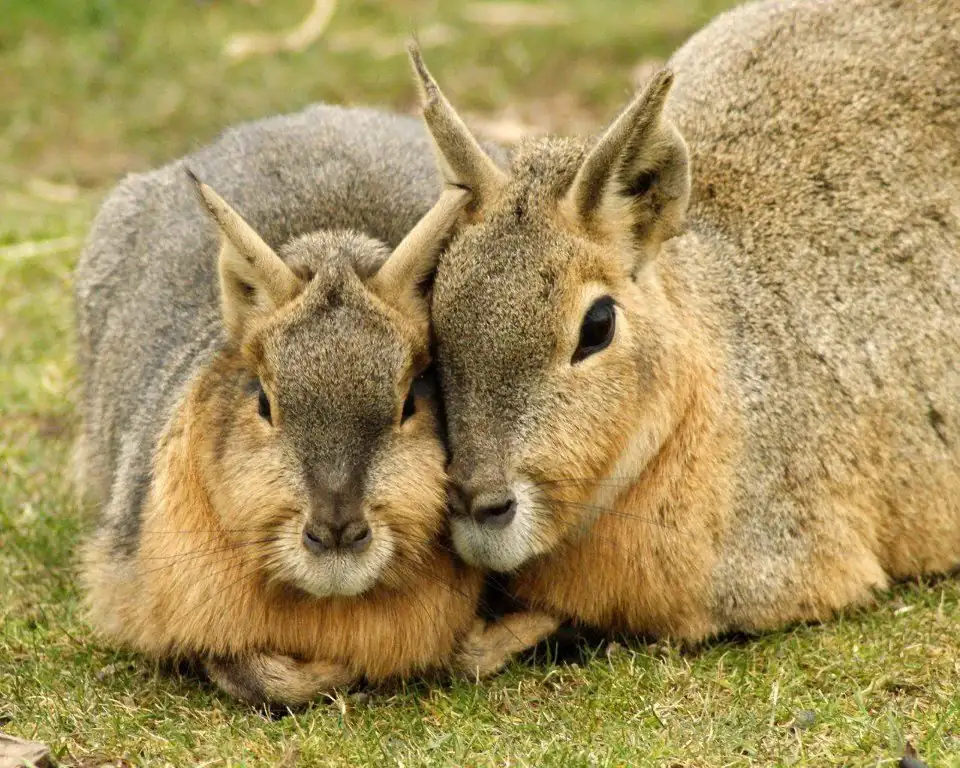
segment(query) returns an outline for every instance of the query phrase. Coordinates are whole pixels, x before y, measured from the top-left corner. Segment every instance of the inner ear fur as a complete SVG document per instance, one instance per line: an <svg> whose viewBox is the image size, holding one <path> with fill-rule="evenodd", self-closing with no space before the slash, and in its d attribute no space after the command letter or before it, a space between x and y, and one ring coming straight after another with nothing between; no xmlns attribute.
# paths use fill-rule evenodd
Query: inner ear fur
<svg viewBox="0 0 960 768"><path fill-rule="evenodd" d="M236 340L241 339L253 321L271 314L298 294L304 281L267 245L255 230L209 186L199 180L188 168L187 174L203 207L219 230L221 244L218 260L222 318L229 335Z"/></svg>
<svg viewBox="0 0 960 768"><path fill-rule="evenodd" d="M662 114L673 80L670 70L660 70L598 140L581 165L566 197L565 203L575 220L588 231L617 238L628 237L634 269L657 254L662 243L681 231L690 191L690 173L687 146L680 133Z"/></svg>

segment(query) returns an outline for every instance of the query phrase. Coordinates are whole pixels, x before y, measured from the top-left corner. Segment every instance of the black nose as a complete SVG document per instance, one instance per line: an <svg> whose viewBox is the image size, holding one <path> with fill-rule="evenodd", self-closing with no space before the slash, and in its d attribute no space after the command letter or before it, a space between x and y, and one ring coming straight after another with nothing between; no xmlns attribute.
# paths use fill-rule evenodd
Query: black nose
<svg viewBox="0 0 960 768"><path fill-rule="evenodd" d="M342 527L339 536L340 547L348 548L355 552L362 552L368 548L372 540L372 532L368 524L362 521L358 521L349 523Z"/></svg>
<svg viewBox="0 0 960 768"><path fill-rule="evenodd" d="M478 494L472 501L470 508L470 516L476 523L495 528L504 528L512 522L516 514L517 504L516 500L512 493L504 494Z"/></svg>
<svg viewBox="0 0 960 768"><path fill-rule="evenodd" d="M302 538L303 545L309 551L318 554L334 549L346 550L358 553L365 551L370 545L372 538L372 532L367 523L362 521L355 521L336 524L321 523L310 521L304 526Z"/></svg>

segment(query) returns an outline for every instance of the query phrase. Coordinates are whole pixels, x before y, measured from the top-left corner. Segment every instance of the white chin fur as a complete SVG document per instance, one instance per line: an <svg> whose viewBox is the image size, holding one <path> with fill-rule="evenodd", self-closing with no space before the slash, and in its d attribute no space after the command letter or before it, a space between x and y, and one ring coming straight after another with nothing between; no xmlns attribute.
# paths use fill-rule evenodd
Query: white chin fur
<svg viewBox="0 0 960 768"><path fill-rule="evenodd" d="M394 545L388 534L374 529L374 538L369 548L361 554L332 552L316 555L308 552L299 546L285 559L277 576L316 597L350 597L357 596L373 588L377 583L394 553Z"/></svg>
<svg viewBox="0 0 960 768"><path fill-rule="evenodd" d="M453 544L458 553L468 564L501 572L513 571L541 552L534 530L535 518L532 501L525 485L518 483L514 488L518 502L516 515L512 522L504 528L492 528L480 525L468 518L456 517L451 520L451 529Z"/></svg>

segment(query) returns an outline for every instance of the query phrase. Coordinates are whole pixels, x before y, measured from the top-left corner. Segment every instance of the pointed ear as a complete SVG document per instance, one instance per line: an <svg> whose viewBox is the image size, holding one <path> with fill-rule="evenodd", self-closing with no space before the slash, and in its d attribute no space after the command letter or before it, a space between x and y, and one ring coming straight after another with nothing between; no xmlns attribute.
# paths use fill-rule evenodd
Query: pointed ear
<svg viewBox="0 0 960 768"><path fill-rule="evenodd" d="M406 236L368 283L369 288L391 305L409 307L424 300L419 295L418 288L436 268L439 255L450 234L457 219L471 199L470 193L462 189L455 188L444 190L436 204Z"/></svg>
<svg viewBox="0 0 960 768"><path fill-rule="evenodd" d="M190 170L185 169L203 206L219 229L221 244L218 261L221 295L221 309L224 322L229 334L235 339L240 339L253 319L268 315L297 295L303 283L239 214L234 210L210 187L199 180Z"/></svg>
<svg viewBox="0 0 960 768"><path fill-rule="evenodd" d="M418 85L424 121L432 140L440 171L446 185L468 189L473 195L472 206L480 207L494 197L507 180L506 175L485 152L442 93L427 69L418 46L414 41L408 44L408 51Z"/></svg>
<svg viewBox="0 0 960 768"><path fill-rule="evenodd" d="M582 164L566 196L566 202L576 220L587 229L626 235L636 253L633 269L657 254L662 243L680 232L689 196L690 186L688 152L682 136L663 115L664 104L673 82L673 72L661 69L599 139Z"/></svg>

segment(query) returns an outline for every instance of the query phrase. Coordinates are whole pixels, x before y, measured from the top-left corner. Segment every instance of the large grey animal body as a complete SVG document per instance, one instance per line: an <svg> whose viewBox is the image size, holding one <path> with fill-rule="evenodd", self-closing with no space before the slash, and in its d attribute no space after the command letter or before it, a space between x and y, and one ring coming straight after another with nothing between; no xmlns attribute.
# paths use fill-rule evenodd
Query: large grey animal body
<svg viewBox="0 0 960 768"><path fill-rule="evenodd" d="M676 250L676 272L689 274L723 323L729 346L727 378L735 387L744 429L735 503L744 528L726 541L715 575L717 610L733 627L748 624L759 611L774 617L784 589L801 592L820 567L803 568L796 554L835 561L830 570L851 580L875 584L960 563L960 6L953 0L924 2L803 0L752 5L724 16L685 46L671 62L678 76L668 110L689 144L695 181L689 217L700 247Z"/></svg>
<svg viewBox="0 0 960 768"><path fill-rule="evenodd" d="M728 629L759 629L801 619L821 619L896 579L960 564L960 5L953 0L790 0L747 4L715 20L672 57L675 84L662 112L671 77L661 73L596 144L551 138L521 145L508 176L484 163L423 68L425 116L444 160L445 178L478 194L480 212L441 258L432 305L454 458L450 470L462 493L453 538L468 561L512 572L516 593L561 618L696 639Z"/></svg>
<svg viewBox="0 0 960 768"><path fill-rule="evenodd" d="M105 522L118 521L117 545L135 547L137 510L147 486L151 453L168 407L196 367L221 340L216 267L217 235L197 203L184 170L187 166L224 195L273 249L296 236L321 229L354 229L394 247L436 200L439 191L428 139L419 120L370 109L317 105L295 114L265 119L229 129L211 145L157 170L127 177L108 197L94 223L76 273L77 319L84 430L78 447L77 474L83 491L105 505Z"/></svg>

